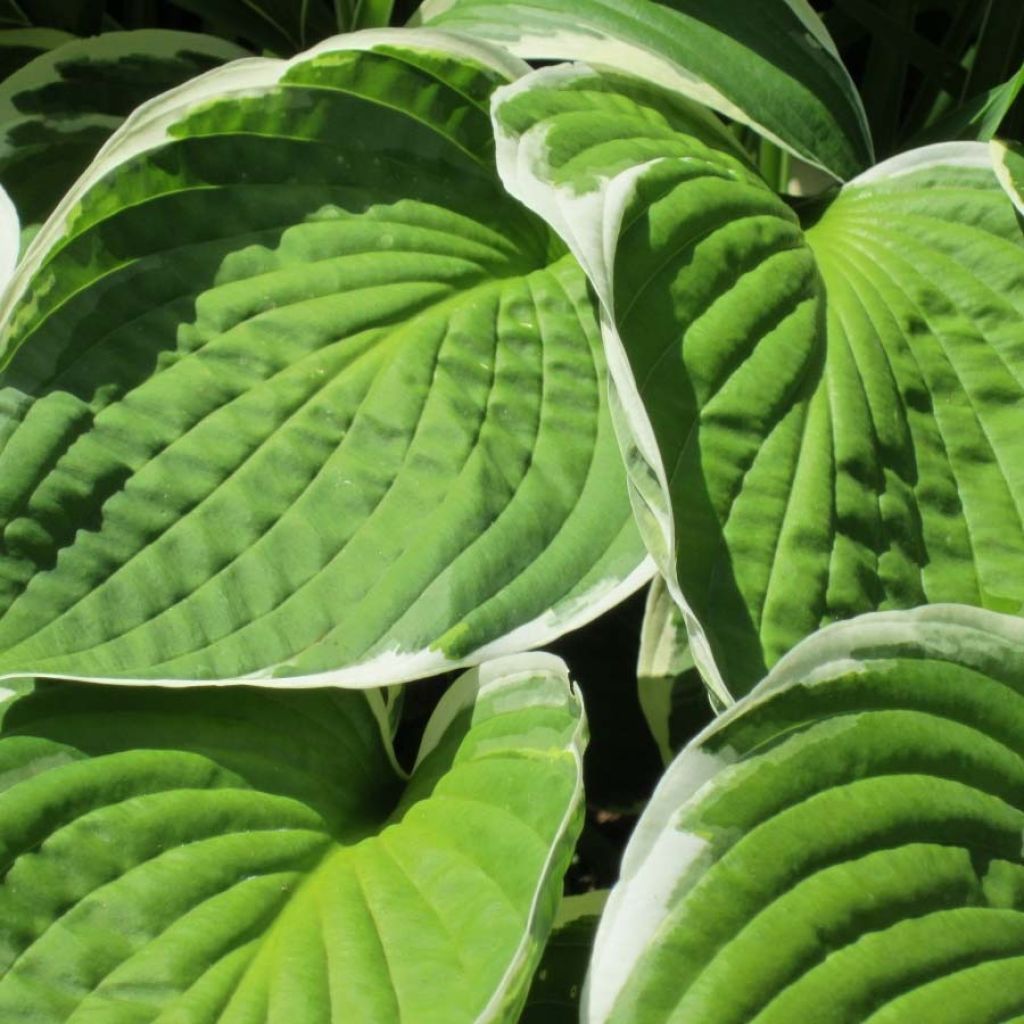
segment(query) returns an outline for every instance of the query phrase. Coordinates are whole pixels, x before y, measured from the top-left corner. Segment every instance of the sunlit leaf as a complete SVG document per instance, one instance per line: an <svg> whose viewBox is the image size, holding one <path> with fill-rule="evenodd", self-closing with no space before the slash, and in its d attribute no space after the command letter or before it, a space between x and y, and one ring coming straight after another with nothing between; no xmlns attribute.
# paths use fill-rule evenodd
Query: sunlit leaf
<svg viewBox="0 0 1024 1024"><path fill-rule="evenodd" d="M608 415L602 347L584 275L547 227L504 193L494 169L488 95L523 66L494 49L433 32L396 31L348 36L290 62L253 59L219 69L137 111L31 244L0 312L6 366L0 385L0 673L179 680L303 677L302 684L381 685L541 644L618 602L650 576L627 501L622 464Z"/></svg>
<svg viewBox="0 0 1024 1024"><path fill-rule="evenodd" d="M705 1024L971 1024L1018 1021L1024 1001L1024 868L1021 851L1024 804L1024 624L1018 618L947 604L905 612L876 613L828 628L797 647L761 685L690 743L667 772L634 832L596 937L581 1020L589 1024L659 1024L689 1020Z"/></svg>
<svg viewBox="0 0 1024 1024"><path fill-rule="evenodd" d="M496 97L501 171L511 190L552 224L576 252L601 299L618 423L645 537L686 617L691 653L717 698L724 702L747 691L780 656L822 624L879 609L951 600L1015 614L1024 609L1024 437L1018 418L1024 395L1024 238L982 143L925 147L878 166L837 191L795 211L768 188L758 174L671 96L646 85L584 70L551 69L512 85Z"/></svg>

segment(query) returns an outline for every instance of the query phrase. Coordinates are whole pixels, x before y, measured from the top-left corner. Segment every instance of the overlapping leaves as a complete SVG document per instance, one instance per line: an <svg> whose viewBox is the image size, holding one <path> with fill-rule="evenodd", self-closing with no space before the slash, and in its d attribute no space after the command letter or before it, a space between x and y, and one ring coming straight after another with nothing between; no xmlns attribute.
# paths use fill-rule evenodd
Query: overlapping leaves
<svg viewBox="0 0 1024 1024"><path fill-rule="evenodd" d="M624 443L646 537L688 618L692 653L721 700L747 691L776 659L822 623L876 609L954 600L1016 614L1024 605L1024 436L1018 426L1024 393L1024 237L981 143L929 147L883 164L797 213L772 193L719 133L675 98L644 84L580 69L551 69L504 90L496 102L502 172L511 190L545 216L577 253L601 298Z"/></svg>
<svg viewBox="0 0 1024 1024"><path fill-rule="evenodd" d="M581 60L637 75L702 103L759 132L838 178L851 177L871 162L871 141L859 96L826 30L806 0L624 0L426 0L417 17L426 24L484 38L526 59Z"/></svg>
<svg viewBox="0 0 1024 1024"><path fill-rule="evenodd" d="M339 1020L449 1024L515 1021L552 919L582 814L581 757L585 736L581 703L557 658L527 654L486 665L456 681L432 717L408 782L395 767L378 692L197 688L182 692L53 684L7 704L0 736L0 1020L56 1024L90 1019L108 1024L184 1021L194 1024L327 1024Z"/></svg>
<svg viewBox="0 0 1024 1024"><path fill-rule="evenodd" d="M125 118L143 102L214 67L247 54L226 40L190 33L154 30L134 32L112 32L96 38L69 40L49 48L0 83L0 182L17 205L23 226L38 225L48 216L104 143ZM42 29L8 33L14 40L39 37Z"/></svg>
<svg viewBox="0 0 1024 1024"><path fill-rule="evenodd" d="M488 95L522 67L497 51L428 32L351 36L287 63L264 59L233 64L139 109L37 237L6 297L3 315L5 369L0 384L0 670L94 677L189 679L317 675L356 685L381 685L501 651L534 645L593 616L640 584L646 575L606 406L603 355L584 276L545 226L504 194L493 167Z"/></svg>
<svg viewBox="0 0 1024 1024"><path fill-rule="evenodd" d="M937 606L908 612L876 613L826 629L794 650L763 684L695 739L671 766L638 825L597 935L582 1018L587 1024L686 1021L708 1024L875 1024L1011 1022L1024 1013L1024 864L1021 852L1024 804L1024 626L1020 619L962 606Z"/></svg>

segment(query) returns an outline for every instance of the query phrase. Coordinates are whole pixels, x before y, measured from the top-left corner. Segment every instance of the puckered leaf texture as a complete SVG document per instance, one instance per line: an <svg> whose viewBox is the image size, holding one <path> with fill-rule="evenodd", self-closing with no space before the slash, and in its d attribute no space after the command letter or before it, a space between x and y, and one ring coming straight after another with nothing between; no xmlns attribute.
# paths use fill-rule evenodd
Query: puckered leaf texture
<svg viewBox="0 0 1024 1024"><path fill-rule="evenodd" d="M474 669L452 685L428 725L416 767L407 781L395 766L379 691L194 688L185 692L54 683L7 703L0 738L0 1019L38 1024L331 1024L342 1021L466 1024L516 1021L560 896L562 878L582 821L581 757L586 734L581 703L560 661L548 655L518 655Z"/></svg>
<svg viewBox="0 0 1024 1024"><path fill-rule="evenodd" d="M524 67L499 51L438 33L408 30L346 36L288 62L252 58L215 71L140 108L37 236L5 298L2 316L4 369L0 381L0 672L179 681L285 676L350 685L379 685L538 644L596 615L643 583L649 573L632 517L608 409L602 347L584 274L544 224L505 194L495 173L488 103L491 90Z"/></svg>
<svg viewBox="0 0 1024 1024"><path fill-rule="evenodd" d="M634 833L596 936L582 1021L629 1024L699 1021L703 1024L971 1024L1019 1022L1024 1011L1024 872L1021 849L1024 804L1024 621L967 606L942 605L908 611L875 613L829 627L794 649L762 684L691 742L666 773Z"/></svg>
<svg viewBox="0 0 1024 1024"><path fill-rule="evenodd" d="M495 100L502 172L512 191L545 216L575 250L601 297L620 433L646 538L688 620L692 654L722 701L746 692L783 653L822 624L879 609L952 601L1015 614L1024 609L1024 436L1017 421L1024 396L1024 235L982 143L925 147L885 163L797 211L772 192L729 142L676 97L625 78L579 69L551 69L504 89Z"/></svg>

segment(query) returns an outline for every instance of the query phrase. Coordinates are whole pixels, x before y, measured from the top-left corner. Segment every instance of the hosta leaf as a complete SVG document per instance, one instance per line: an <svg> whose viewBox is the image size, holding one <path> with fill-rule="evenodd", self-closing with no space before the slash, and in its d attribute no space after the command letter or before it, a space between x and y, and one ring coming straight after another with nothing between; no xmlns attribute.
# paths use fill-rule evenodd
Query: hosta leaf
<svg viewBox="0 0 1024 1024"><path fill-rule="evenodd" d="M1020 215L1024 217L1024 148L1021 144L1001 141L993 141L990 146L994 166L998 179Z"/></svg>
<svg viewBox="0 0 1024 1024"><path fill-rule="evenodd" d="M665 763L669 763L687 739L697 731L693 720L701 721L701 712L707 705L706 694L689 648L684 617L662 578L658 577L652 582L648 594L642 626L637 667L638 696L642 710Z"/></svg>
<svg viewBox="0 0 1024 1024"><path fill-rule="evenodd" d="M9 282L13 275L17 264L20 247L20 224L17 211L7 193L0 186L0 290Z"/></svg>
<svg viewBox="0 0 1024 1024"><path fill-rule="evenodd" d="M646 0L427 0L416 17L424 23L490 40L527 59L580 60L643 76L753 128L788 150L839 178L851 177L871 162L871 142L861 102L826 30L806 0L671 0L657 3Z"/></svg>
<svg viewBox="0 0 1024 1024"><path fill-rule="evenodd" d="M65 43L75 38L68 33L56 29L14 28L0 31L0 82L4 79L37 56Z"/></svg>
<svg viewBox="0 0 1024 1024"><path fill-rule="evenodd" d="M335 19L334 8L346 9L349 5L343 2L331 4L324 0L219 0L169 0L173 5L198 15L215 31L222 35L242 38L248 43L280 55L289 55L340 30L352 27L351 21Z"/></svg>
<svg viewBox="0 0 1024 1024"><path fill-rule="evenodd" d="M0 182L14 198L24 225L38 224L46 218L103 144L131 112L144 101L211 68L246 55L238 46L209 36L160 30L111 33L98 37L68 42L42 53L0 84Z"/></svg>
<svg viewBox="0 0 1024 1024"><path fill-rule="evenodd" d="M583 1021L637 1024L690 1021L709 1024L975 1024L1017 1021L1024 1010L1024 868L1020 847L1024 820L1024 624L1019 619L969 607L943 605L912 611L877 613L827 628L795 649L760 686L697 737L670 767L637 826L597 933L584 1001Z"/></svg>
<svg viewBox="0 0 1024 1024"><path fill-rule="evenodd" d="M336 1021L444 1023L515 1021L553 915L582 814L581 756L585 733L582 707L560 661L548 655L522 655L489 664L462 677L442 699L424 737L416 768L406 783L395 769L377 692L196 689L186 692L54 684L6 705L0 740L0 849L5 863L0 899L0 1019L38 1024L171 1024L331 1024Z"/></svg>
<svg viewBox="0 0 1024 1024"><path fill-rule="evenodd" d="M143 108L127 123L33 242L6 297L0 433L0 673L173 680L287 676L352 685L380 685L535 645L588 620L642 584L649 574L631 517L620 457L607 412L601 345L584 276L545 226L504 194L494 169L487 97L521 65L489 48L423 30L350 35L288 63L261 59L233 63Z"/></svg>
<svg viewBox="0 0 1024 1024"><path fill-rule="evenodd" d="M722 142L697 125L668 94L590 71L555 69L515 84L496 98L502 172L510 188L558 229L578 255L601 298L618 419L644 533L687 620L691 652L719 700L745 693L782 654L821 624L874 610L950 600L1016 614L1024 607L1024 437L1017 419L1024 392L1024 239L982 144L954 144L915 151L879 166L798 215Z"/></svg>

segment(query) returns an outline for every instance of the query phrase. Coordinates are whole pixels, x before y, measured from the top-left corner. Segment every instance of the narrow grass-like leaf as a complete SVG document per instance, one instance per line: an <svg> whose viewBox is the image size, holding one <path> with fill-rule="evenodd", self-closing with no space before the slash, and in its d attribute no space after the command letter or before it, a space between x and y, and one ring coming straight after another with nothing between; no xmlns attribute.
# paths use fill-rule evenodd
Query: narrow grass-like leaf
<svg viewBox="0 0 1024 1024"><path fill-rule="evenodd" d="M871 142L859 96L819 18L804 0L667 0L661 4L643 0L427 0L417 15L424 23L480 37L498 44L527 59L581 60L645 77L753 128L774 142L840 179L852 176L871 162Z"/></svg>
<svg viewBox="0 0 1024 1024"><path fill-rule="evenodd" d="M109 33L100 37L71 41L45 51L0 84L0 183L12 195L25 226L42 223L117 127L139 104L216 66L247 54L237 46L210 36L161 30Z"/></svg>
<svg viewBox="0 0 1024 1024"><path fill-rule="evenodd" d="M648 579L608 411L602 345L583 273L546 226L503 192L495 171L487 99L523 65L492 48L430 31L395 30L342 37L290 62L254 59L218 69L144 107L126 123L34 240L5 299L0 454L0 673L167 681L302 676L301 684L379 685L537 645L599 614Z"/></svg>
<svg viewBox="0 0 1024 1024"><path fill-rule="evenodd" d="M586 735L582 707L560 661L548 655L521 655L475 669L453 684L428 726L416 767L407 782L396 769L378 692L195 689L185 692L53 684L0 706L0 858L0 1020L37 1023L187 1024L331 1024L338 1021L434 1024L515 1022L551 923L582 815L581 757Z"/></svg>
<svg viewBox="0 0 1024 1024"><path fill-rule="evenodd" d="M978 95L940 118L912 140L913 147L953 140L989 141L994 138L1024 89L1024 64L1018 72L1005 82Z"/></svg>
<svg viewBox="0 0 1024 1024"><path fill-rule="evenodd" d="M713 1024L973 1024L1017 1021L1024 1010L1024 859L1024 623L1019 619L965 606L940 605L911 611L876 613L827 628L797 647L762 684L691 742L666 773L634 832L596 937L581 1020L589 1024L659 1024L688 1021Z"/></svg>
<svg viewBox="0 0 1024 1024"><path fill-rule="evenodd" d="M169 0L173 5L200 17L222 36L244 40L246 44L283 56L288 56L335 33L353 27L349 21L341 25L336 21L332 5L322 0Z"/></svg>
<svg viewBox="0 0 1024 1024"><path fill-rule="evenodd" d="M824 623L879 609L950 600L1016 614L1024 607L1024 438L1016 418L1024 393L1024 238L982 143L927 147L888 161L796 214L724 142L701 128L668 93L584 68L537 72L496 96L500 167L510 189L556 227L577 254L601 299L618 422L645 537L686 617L693 657L720 701L745 693L784 652Z"/></svg>

